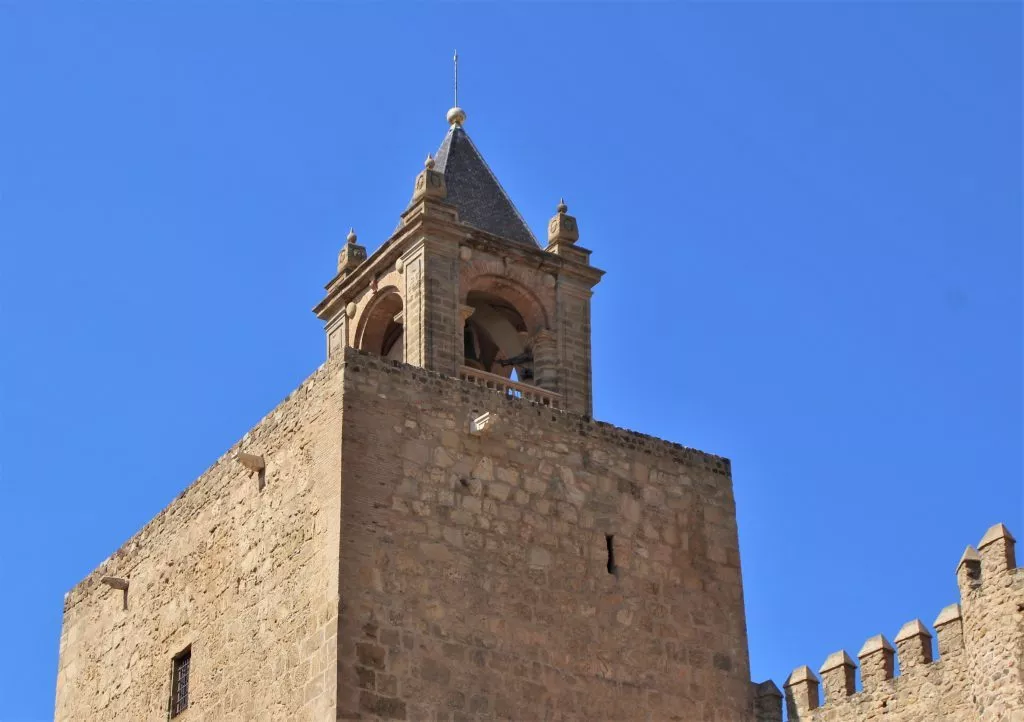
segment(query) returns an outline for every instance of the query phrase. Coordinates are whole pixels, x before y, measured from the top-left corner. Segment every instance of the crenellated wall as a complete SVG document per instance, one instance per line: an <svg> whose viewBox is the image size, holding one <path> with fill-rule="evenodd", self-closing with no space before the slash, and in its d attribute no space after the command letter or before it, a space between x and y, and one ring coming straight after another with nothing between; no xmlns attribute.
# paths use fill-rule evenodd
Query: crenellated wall
<svg viewBox="0 0 1024 722"><path fill-rule="evenodd" d="M903 625L894 638L895 647L883 634L867 639L854 661L844 649L831 654L818 670L819 678L807 665L796 668L784 684L785 696L769 681L754 685L752 692L756 722L782 722L784 696L787 719L820 722L887 720L894 722L930 722L937 719L953 722L1024 721L1024 570L1016 567L1013 537L1004 525L998 524L989 529L976 548L968 546L956 569L961 602L944 607L933 622L934 636L918 618ZM858 666L862 690L855 689ZM937 642L938 658L933 657L933 640ZM824 704L818 687L824 687Z"/></svg>

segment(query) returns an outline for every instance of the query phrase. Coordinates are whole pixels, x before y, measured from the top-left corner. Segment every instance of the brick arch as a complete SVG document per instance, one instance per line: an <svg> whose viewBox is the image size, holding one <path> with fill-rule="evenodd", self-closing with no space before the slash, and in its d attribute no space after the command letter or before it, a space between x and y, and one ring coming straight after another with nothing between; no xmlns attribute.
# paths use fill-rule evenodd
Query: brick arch
<svg viewBox="0 0 1024 722"><path fill-rule="evenodd" d="M379 289L363 311L356 326L355 347L365 350L381 355L384 343L394 317L404 309L404 301L398 289L392 285Z"/></svg>
<svg viewBox="0 0 1024 722"><path fill-rule="evenodd" d="M481 260L467 264L460 270L460 302L465 305L471 292L484 292L499 297L515 307L526 323L531 333L550 328L551 315L547 306L542 298L543 291L541 275L537 272L527 273L522 269L512 266L505 268L504 263L498 260Z"/></svg>

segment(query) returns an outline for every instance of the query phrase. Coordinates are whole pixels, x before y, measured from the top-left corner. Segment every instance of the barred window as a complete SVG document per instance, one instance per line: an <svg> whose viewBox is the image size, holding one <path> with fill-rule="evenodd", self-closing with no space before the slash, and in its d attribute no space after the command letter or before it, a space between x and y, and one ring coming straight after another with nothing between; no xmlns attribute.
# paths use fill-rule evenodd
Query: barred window
<svg viewBox="0 0 1024 722"><path fill-rule="evenodd" d="M191 647L189 646L173 658L172 665L171 695L170 704L170 717L174 718L186 710L189 704L189 677L191 662Z"/></svg>

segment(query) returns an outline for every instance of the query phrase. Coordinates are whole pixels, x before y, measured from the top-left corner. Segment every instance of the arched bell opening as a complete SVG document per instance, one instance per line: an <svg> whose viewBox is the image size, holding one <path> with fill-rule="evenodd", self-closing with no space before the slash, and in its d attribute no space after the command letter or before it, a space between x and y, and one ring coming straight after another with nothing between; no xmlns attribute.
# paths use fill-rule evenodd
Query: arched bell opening
<svg viewBox="0 0 1024 722"><path fill-rule="evenodd" d="M466 297L466 317L463 330L464 346L464 364L471 368L484 371L527 384L534 384L534 360L529 326L522 313L511 303L501 296L487 291L472 291Z"/></svg>
<svg viewBox="0 0 1024 722"><path fill-rule="evenodd" d="M404 361L404 329L402 316L403 306L401 297L396 290L384 290L375 298L364 312L360 321L356 347L371 352L390 360Z"/></svg>

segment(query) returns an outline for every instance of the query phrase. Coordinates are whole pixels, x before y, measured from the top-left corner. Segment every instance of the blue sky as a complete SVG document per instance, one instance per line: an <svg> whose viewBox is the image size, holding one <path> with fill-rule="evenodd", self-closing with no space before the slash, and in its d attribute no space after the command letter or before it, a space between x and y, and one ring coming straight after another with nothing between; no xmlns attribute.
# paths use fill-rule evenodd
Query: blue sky
<svg viewBox="0 0 1024 722"><path fill-rule="evenodd" d="M0 4L0 558L5 654L0 655L0 720L36 720L52 716L62 595L182 490L323 360L324 341L312 309L350 224L372 251L393 229L425 154L440 144L451 99L451 51L458 46L466 128L538 235L563 194L604 277L593 298L596 417L733 459L753 677L777 680L841 647L854 654L864 640L957 602L953 568L963 548L999 520L1023 536L1021 6L1015 3L891 2L499 5L464 3L404 6L326 2L33 3Z"/></svg>

